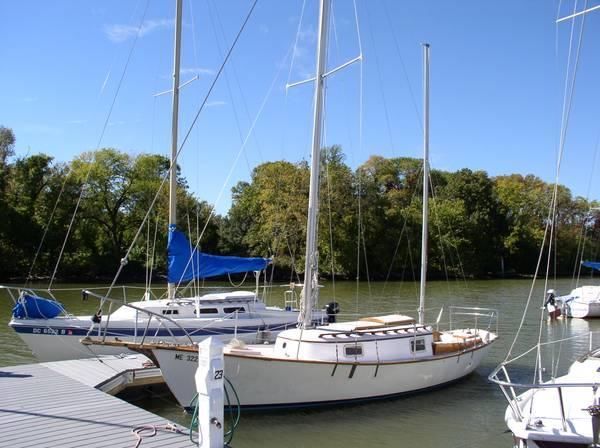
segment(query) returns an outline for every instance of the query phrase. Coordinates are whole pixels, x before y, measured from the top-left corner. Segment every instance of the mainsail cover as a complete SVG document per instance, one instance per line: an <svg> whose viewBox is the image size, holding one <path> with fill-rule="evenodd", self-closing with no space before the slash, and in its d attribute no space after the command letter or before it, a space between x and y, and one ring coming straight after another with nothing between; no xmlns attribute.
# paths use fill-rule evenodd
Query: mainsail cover
<svg viewBox="0 0 600 448"><path fill-rule="evenodd" d="M591 269L599 270L600 272L600 262L596 261L585 261L581 263L584 267L593 268Z"/></svg>
<svg viewBox="0 0 600 448"><path fill-rule="evenodd" d="M176 283L188 281L194 279L199 279L219 276L229 274L264 270L271 261L271 259L256 257L251 258L231 256L219 256L198 252L191 244L183 232L177 230L175 226L171 225L169 229L168 244L168 281L171 283Z"/></svg>

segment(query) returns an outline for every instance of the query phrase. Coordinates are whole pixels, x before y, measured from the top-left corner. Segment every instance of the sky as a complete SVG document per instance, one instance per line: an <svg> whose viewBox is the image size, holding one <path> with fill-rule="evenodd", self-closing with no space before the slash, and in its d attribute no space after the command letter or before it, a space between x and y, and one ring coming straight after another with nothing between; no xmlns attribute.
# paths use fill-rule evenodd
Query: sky
<svg viewBox="0 0 600 448"><path fill-rule="evenodd" d="M531 173L553 182L560 137L566 75L570 84L576 73L560 179L576 195L600 199L595 153L599 138L600 10L586 14L577 66L574 70L582 19L556 24L556 18L584 8L584 0L506 0L499 2L472 0L356 0L356 11L352 0L334 0L327 67L331 70L362 53L363 60L328 77L324 145L340 144L352 169L372 155L422 157L422 42L431 44L431 161L433 168L452 171L464 168L487 171L490 176ZM63 0L43 1L24 0L17 2L0 2L0 53L3 63L0 72L0 125L14 129L17 158L42 151L65 163L84 151L112 146L132 154L170 152L171 95L155 95L171 89L175 2L164 0ZM240 181L248 181L255 165L272 160L309 160L312 122L312 83L286 89L286 84L314 77L317 18L317 0L259 0L210 96L206 94L251 6L252 0L184 0L181 83L199 77L181 89L180 142L189 134L178 161L190 187L200 199L215 205L218 212L224 215L231 205L231 187ZM194 126L192 120L206 101Z"/></svg>

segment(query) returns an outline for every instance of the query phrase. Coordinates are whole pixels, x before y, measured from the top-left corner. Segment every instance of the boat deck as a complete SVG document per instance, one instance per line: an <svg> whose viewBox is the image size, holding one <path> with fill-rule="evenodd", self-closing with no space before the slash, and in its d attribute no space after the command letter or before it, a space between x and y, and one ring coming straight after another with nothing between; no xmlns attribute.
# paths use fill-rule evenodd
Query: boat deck
<svg viewBox="0 0 600 448"><path fill-rule="evenodd" d="M135 384L135 376L139 370L138 366L145 358L141 356L123 358L109 357L94 359L56 362L8 367L0 367L0 446L21 447L39 446L50 447L135 447L139 437L131 431L142 426L149 428L141 433L143 447L191 447L187 428L178 427L182 432L169 431L164 428L169 423L165 419L103 392L115 393L127 384ZM148 381L142 370L140 381ZM152 428L157 428L156 435L151 436ZM161 373L155 367L152 374Z"/></svg>

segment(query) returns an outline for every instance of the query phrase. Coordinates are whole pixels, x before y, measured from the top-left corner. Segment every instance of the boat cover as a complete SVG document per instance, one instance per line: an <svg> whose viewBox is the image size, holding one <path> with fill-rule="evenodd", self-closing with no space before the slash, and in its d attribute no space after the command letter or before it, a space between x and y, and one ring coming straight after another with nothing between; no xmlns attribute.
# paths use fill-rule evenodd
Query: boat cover
<svg viewBox="0 0 600 448"><path fill-rule="evenodd" d="M169 228L168 247L168 281L171 283L177 283L192 280L219 276L227 274L239 273L264 270L271 260L267 258L253 257L220 256L203 253L194 248L183 232L178 230L172 224Z"/></svg>
<svg viewBox="0 0 600 448"><path fill-rule="evenodd" d="M53 318L60 314L64 309L61 303L56 301L29 294L23 294L19 299L17 303L13 308L12 313L13 317L21 319L25 318L40 319L48 319Z"/></svg>
<svg viewBox="0 0 600 448"><path fill-rule="evenodd" d="M594 261L583 261L581 264L586 267L591 268L596 270L600 270L600 262Z"/></svg>

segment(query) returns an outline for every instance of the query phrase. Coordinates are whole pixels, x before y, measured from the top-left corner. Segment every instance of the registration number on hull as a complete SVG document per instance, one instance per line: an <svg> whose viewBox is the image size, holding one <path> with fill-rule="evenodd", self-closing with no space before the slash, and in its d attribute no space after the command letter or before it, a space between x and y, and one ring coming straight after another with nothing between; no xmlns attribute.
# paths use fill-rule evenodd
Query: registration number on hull
<svg viewBox="0 0 600 448"><path fill-rule="evenodd" d="M198 362L198 355L182 354L175 354L174 359L176 360L192 362Z"/></svg>

